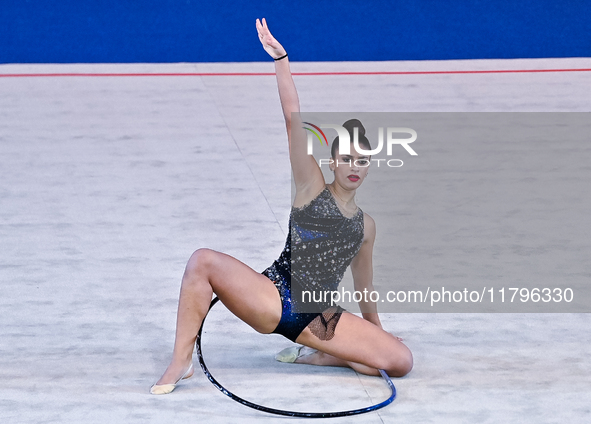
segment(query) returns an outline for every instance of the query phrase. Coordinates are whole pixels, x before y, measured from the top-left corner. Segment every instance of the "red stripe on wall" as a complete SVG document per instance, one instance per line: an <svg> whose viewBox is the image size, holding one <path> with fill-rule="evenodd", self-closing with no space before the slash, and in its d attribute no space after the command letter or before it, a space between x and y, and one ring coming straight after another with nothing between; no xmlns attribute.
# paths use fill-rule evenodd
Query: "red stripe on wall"
<svg viewBox="0 0 591 424"><path fill-rule="evenodd" d="M327 76L350 75L430 75L453 74L489 74L512 73L537 73L560 72L590 72L591 69L515 69L511 70L475 70L453 71L402 71L358 72L293 72L292 75L303 76ZM259 73L255 72L215 73L204 72L202 73L30 73L8 74L0 74L0 77L144 77L148 77L199 76L203 77L210 76L271 76L276 74L272 72Z"/></svg>

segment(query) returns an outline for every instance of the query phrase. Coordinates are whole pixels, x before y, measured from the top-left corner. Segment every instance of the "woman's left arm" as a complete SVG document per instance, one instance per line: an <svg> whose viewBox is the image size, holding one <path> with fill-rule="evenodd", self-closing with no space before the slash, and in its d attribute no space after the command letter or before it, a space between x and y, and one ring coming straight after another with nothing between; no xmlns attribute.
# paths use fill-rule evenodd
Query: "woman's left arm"
<svg viewBox="0 0 591 424"><path fill-rule="evenodd" d="M364 319L373 323L382 329L382 326L377 311L377 304L369 299L370 293L374 290L373 281L373 266L372 262L373 248L376 233L375 222L369 215L364 214L364 237L361 248L358 253L353 259L351 263L351 269L353 277L355 290L360 292L365 293L359 305Z"/></svg>

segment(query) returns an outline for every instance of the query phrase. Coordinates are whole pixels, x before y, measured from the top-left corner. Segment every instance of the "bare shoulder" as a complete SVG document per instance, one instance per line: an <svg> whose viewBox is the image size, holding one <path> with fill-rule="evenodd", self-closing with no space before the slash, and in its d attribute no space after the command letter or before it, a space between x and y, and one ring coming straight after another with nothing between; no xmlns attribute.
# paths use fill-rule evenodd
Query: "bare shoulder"
<svg viewBox="0 0 591 424"><path fill-rule="evenodd" d="M372 242L372 244L375 239L376 233L376 225L374 219L368 214L364 212L364 242Z"/></svg>

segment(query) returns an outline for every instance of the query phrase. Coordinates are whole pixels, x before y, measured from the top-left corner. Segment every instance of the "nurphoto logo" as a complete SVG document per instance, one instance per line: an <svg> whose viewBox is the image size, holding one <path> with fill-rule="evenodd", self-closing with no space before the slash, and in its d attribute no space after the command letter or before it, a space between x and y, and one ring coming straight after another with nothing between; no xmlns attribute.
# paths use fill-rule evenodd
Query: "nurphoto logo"
<svg viewBox="0 0 591 424"><path fill-rule="evenodd" d="M399 127L386 127L385 132L383 127L378 127L378 138L377 147L373 149L363 149L359 143L359 127L353 127L353 146L356 152L360 155L370 157L376 155L382 151L385 143L387 156L392 156L393 152L393 146L398 145L404 148L409 155L414 156L418 155L410 144L417 140L417 133L413 128ZM314 139L317 139L321 145L329 145L328 138L322 129L332 129L336 131L340 141L338 151L340 155L351 155L351 140L349 131L341 125L333 124L322 124L318 126L308 122L303 122L306 126L302 127L307 131L307 155L313 155L313 149ZM404 162L400 159L370 158L370 160L366 158L362 160L356 160L353 162L354 166L365 167L369 166L372 162L377 163L378 168L383 161L390 167L401 167ZM319 159L319 166L332 164L335 160L331 159ZM393 135L407 134L411 137L398 138ZM386 135L386 139L384 143L384 132ZM350 165L349 161L346 165Z"/></svg>

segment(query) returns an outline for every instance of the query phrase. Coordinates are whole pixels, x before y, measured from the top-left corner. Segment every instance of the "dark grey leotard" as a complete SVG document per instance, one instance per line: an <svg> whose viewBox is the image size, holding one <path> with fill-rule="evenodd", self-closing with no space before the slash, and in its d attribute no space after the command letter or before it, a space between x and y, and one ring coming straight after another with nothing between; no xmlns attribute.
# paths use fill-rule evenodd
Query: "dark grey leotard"
<svg viewBox="0 0 591 424"><path fill-rule="evenodd" d="M314 321L310 328L315 335L324 340L331 339L342 308L331 307L330 299L312 304L302 302L302 292L307 291L314 292L318 295L326 290L336 290L343 277L345 271L361 247L364 231L363 213L360 208L354 217L348 218L343 215L329 189L325 187L323 191L308 204L300 208L292 207L289 226L290 232L283 251L280 256L263 274L273 281L279 291L282 302L282 316L279 324L274 331L294 341L305 328Z"/></svg>

